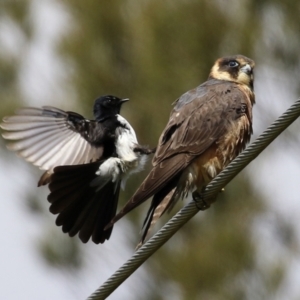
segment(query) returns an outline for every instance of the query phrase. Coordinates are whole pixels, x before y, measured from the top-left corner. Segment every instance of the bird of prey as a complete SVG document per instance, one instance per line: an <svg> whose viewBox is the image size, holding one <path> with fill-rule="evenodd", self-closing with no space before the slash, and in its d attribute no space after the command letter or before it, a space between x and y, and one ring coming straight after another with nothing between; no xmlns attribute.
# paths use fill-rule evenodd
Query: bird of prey
<svg viewBox="0 0 300 300"><path fill-rule="evenodd" d="M156 151L152 162L153 166L149 174L128 202L106 227L108 228L130 211L148 199L153 196L152 201L143 226L144 229L140 244L144 242L149 229L164 212L173 207L178 199L186 197L189 192L193 192L193 199L199 198L204 187L242 151L249 140L252 133L252 107L255 102L255 97L253 89L253 75L254 61L242 55L224 57L217 60L211 70L207 81L182 95L175 103L168 122L160 137Z"/></svg>
<svg viewBox="0 0 300 300"><path fill-rule="evenodd" d="M3 138L13 141L8 145L8 149L15 151L21 156L41 169L46 171L39 180L38 186L49 184L50 194L47 199L51 203L50 212L57 215L56 224L62 227L63 232L73 236L79 233L79 237L84 244L92 237L93 242L102 243L110 237L112 229L104 231L105 225L113 218L116 213L120 187L125 181L129 174L141 170L146 160L146 155L152 151L139 145L134 131L130 124L119 114L122 104L128 100L109 95L97 98L94 104L94 120L88 120L79 114L48 106L40 108L23 108L17 111L14 116L5 117L0 125L5 131Z"/></svg>

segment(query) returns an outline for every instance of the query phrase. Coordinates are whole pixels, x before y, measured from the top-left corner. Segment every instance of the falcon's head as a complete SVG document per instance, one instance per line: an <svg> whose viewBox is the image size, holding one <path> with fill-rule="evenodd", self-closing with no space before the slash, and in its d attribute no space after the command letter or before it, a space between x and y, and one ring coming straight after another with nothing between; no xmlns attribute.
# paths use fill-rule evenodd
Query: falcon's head
<svg viewBox="0 0 300 300"><path fill-rule="evenodd" d="M213 66L209 75L209 79L214 79L230 81L246 85L253 89L253 70L255 65L254 61L242 55L234 55L236 56L231 56L220 58L215 62L214 66Z"/></svg>

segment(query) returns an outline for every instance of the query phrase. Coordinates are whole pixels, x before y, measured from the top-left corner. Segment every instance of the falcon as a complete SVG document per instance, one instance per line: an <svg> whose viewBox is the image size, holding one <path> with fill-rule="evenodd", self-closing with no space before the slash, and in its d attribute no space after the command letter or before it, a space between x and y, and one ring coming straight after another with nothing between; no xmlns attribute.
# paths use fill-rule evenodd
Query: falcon
<svg viewBox="0 0 300 300"><path fill-rule="evenodd" d="M178 199L187 197L188 193L192 192L194 200L199 199L203 188L241 152L249 141L252 133L252 108L255 102L255 97L253 87L253 77L254 61L242 55L219 58L212 67L207 81L184 94L176 100L167 125L160 137L152 163L153 167L149 174L128 202L106 227L108 228L133 209L148 199L153 196L143 227L144 228L140 244L144 242L150 228L163 213L172 208Z"/></svg>
<svg viewBox="0 0 300 300"><path fill-rule="evenodd" d="M93 243L102 243L110 237L112 229L104 230L105 225L115 216L121 186L125 184L126 179L129 175L142 169L146 161L146 155L150 154L151 150L139 145L134 131L130 124L119 114L122 104L129 100L120 98L110 95L105 95L95 100L93 112L95 120L89 120L77 113L48 106L40 108L23 108L17 111L14 116L5 117L0 126L5 132L2 137L13 142L8 144L8 149L16 152L25 159L45 171L38 182L38 186L49 184L50 194L48 198L51 213L58 214L56 224L62 227L63 232L73 236L79 233L79 237L84 244L92 237Z"/></svg>

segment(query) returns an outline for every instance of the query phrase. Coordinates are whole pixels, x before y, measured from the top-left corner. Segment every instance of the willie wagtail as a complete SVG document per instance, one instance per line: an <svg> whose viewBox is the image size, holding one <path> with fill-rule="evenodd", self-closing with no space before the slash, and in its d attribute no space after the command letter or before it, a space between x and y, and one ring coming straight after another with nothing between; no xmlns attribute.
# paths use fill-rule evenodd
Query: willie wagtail
<svg viewBox="0 0 300 300"><path fill-rule="evenodd" d="M97 98L94 104L94 120L88 120L79 114L48 106L40 108L23 108L17 111L14 116L5 117L0 125L5 132L3 137L14 142L8 143L8 149L16 152L23 158L46 171L39 180L38 186L49 184L50 193L47 200L51 203L50 212L57 215L56 224L62 227L62 231L73 237L78 233L82 242L86 243L91 237L94 243L102 243L111 236L112 228L104 230L105 225L115 216L116 212L120 188L124 183L129 174L141 170L146 161L146 155L151 154L153 151L138 144L134 130L125 118L119 115L122 104L128 100L109 95Z"/></svg>

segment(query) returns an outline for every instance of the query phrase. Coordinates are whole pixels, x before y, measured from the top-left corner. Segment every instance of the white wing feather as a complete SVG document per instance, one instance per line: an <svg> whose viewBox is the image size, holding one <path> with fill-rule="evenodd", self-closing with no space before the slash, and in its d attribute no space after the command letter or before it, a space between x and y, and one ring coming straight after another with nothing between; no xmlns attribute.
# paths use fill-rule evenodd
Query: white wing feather
<svg viewBox="0 0 300 300"><path fill-rule="evenodd" d="M2 136L6 139L12 141L7 147L11 150L16 152L22 157L33 164L44 170L52 171L56 166L78 164L84 164L98 160L102 155L103 151L102 147L96 148L89 143L77 132L70 128L72 124L68 120L68 114L62 110L51 107L45 107L41 108L27 108L21 109L13 116L5 117L0 125L0 127L6 131Z"/></svg>

